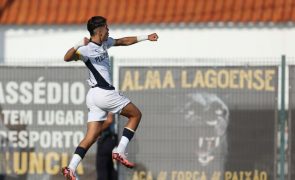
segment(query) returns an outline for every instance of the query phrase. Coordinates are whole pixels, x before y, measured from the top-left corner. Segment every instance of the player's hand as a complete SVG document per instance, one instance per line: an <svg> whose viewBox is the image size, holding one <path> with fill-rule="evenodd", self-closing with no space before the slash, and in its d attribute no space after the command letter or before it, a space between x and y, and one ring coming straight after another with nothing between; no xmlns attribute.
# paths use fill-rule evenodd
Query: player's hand
<svg viewBox="0 0 295 180"><path fill-rule="evenodd" d="M157 41L158 39L158 35L155 33L148 35L148 40L153 41Z"/></svg>
<svg viewBox="0 0 295 180"><path fill-rule="evenodd" d="M84 46L88 44L90 41L91 40L86 37L84 37L83 41L84 39L84 44L83 42Z"/></svg>
<svg viewBox="0 0 295 180"><path fill-rule="evenodd" d="M75 44L73 48L76 50L80 47L84 46L88 44L90 40L86 37L84 37L84 38Z"/></svg>

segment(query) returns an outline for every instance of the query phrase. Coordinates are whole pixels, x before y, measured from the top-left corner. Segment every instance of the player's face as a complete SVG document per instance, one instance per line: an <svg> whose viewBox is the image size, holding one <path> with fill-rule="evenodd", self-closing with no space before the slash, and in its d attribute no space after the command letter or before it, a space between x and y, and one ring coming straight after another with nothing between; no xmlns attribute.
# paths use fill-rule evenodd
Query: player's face
<svg viewBox="0 0 295 180"><path fill-rule="evenodd" d="M101 33L103 41L106 41L108 39L109 33L109 29L107 23L106 25L102 27Z"/></svg>

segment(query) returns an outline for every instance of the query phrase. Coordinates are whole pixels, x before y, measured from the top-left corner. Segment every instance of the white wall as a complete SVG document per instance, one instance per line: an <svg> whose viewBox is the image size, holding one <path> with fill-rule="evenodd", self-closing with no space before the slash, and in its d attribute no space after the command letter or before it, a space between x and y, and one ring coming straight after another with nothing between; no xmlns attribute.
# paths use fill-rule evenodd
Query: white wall
<svg viewBox="0 0 295 180"><path fill-rule="evenodd" d="M221 28L199 27L195 26L184 28L176 28L158 27L154 26L150 27L138 27L110 26L110 37L119 38L125 36L149 34L150 33L157 32L159 36L159 42L145 42L126 47L113 47L108 51L111 56L123 58L182 58L189 57L187 58L234 57L279 57L283 54L295 57L295 28ZM20 62L37 61L41 61L62 62L63 56L68 48L72 47L76 41L78 41L85 36L89 37L86 27L82 26L68 27L70 26L42 27L22 27L13 26L9 27L0 27L0 31L4 32L4 43L0 43L0 49L4 49L3 57L7 63L16 61Z"/></svg>

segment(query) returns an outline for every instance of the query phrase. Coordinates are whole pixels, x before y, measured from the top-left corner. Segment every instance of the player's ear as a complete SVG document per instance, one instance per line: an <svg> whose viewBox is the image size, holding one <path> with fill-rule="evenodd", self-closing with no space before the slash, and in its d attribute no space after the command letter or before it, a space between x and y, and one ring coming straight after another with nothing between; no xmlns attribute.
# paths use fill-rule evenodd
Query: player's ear
<svg viewBox="0 0 295 180"><path fill-rule="evenodd" d="M102 32L100 28L97 30L97 34L101 39L102 35Z"/></svg>

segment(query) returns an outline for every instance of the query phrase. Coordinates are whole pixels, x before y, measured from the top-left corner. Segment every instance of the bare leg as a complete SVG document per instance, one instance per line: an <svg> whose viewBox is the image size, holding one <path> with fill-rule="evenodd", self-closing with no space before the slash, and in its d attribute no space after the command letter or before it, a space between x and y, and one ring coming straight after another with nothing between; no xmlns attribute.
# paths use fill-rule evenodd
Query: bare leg
<svg viewBox="0 0 295 180"><path fill-rule="evenodd" d="M118 147L114 149L112 156L113 156L113 159L115 159L122 163L124 165L129 168L132 168L136 165L133 163L128 161L125 154L125 150L129 142L132 138L140 122L142 115L140 111L133 103L129 103L128 105L124 107L121 113L121 114L129 119L123 131L123 134L120 140Z"/></svg>
<svg viewBox="0 0 295 180"><path fill-rule="evenodd" d="M76 169L79 163L81 162L85 155L87 151L91 146L97 139L101 133L101 129L102 127L103 121L95 121L91 122L88 122L87 125L87 132L84 138L80 143L76 149L74 154L70 162L68 167L75 172Z"/></svg>
<svg viewBox="0 0 295 180"><path fill-rule="evenodd" d="M80 162L81 162L85 155L87 151L91 146L97 139L101 133L103 121L94 121L92 122L88 122L87 125L87 132L84 138L76 149L74 154L68 166L69 167L66 167L62 168L62 174L68 179L76 179L76 177L77 177L75 172Z"/></svg>
<svg viewBox="0 0 295 180"><path fill-rule="evenodd" d="M89 149L91 146L91 145L95 143L97 139L100 135L101 133L102 125L104 121L95 121L93 122L88 122L87 125L87 131L86 135L82 141L80 142L79 147L81 147L85 149Z"/></svg>
<svg viewBox="0 0 295 180"><path fill-rule="evenodd" d="M128 118L129 119L125 127L134 131L136 130L140 122L142 115L142 114L138 108L132 103L130 103L122 109L121 114L122 115Z"/></svg>

